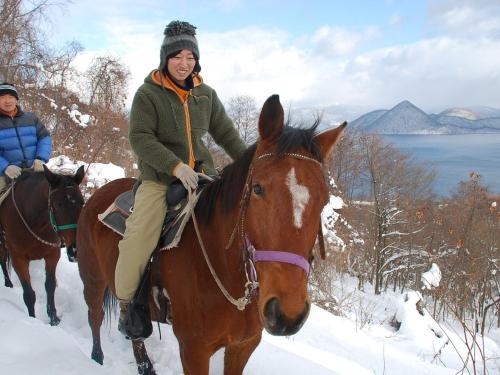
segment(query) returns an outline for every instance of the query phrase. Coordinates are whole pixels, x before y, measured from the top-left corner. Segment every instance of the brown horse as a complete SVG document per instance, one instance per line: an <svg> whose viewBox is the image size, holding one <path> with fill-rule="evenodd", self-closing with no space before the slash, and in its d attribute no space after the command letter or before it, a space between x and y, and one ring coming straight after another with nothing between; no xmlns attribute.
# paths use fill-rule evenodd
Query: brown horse
<svg viewBox="0 0 500 375"><path fill-rule="evenodd" d="M178 340L183 369L186 374L208 374L210 357L221 348L225 348L224 374L241 374L250 356L260 342L263 327L272 335L292 335L300 329L308 316L310 305L307 289L309 266L320 223L320 213L328 198L328 189L321 162L329 153L345 125L319 134L314 134L318 123L308 129L297 129L284 126L284 114L278 95L273 95L264 104L259 121L259 139L240 159L224 168L220 178L209 184L201 194L194 215L186 227L178 247L159 253L162 284L168 294L172 304L173 330ZM89 322L93 337L92 358L102 364L103 356L100 341L100 328L103 318L103 299L107 287L114 293L114 274L120 236L97 221L97 215L106 210L118 194L132 188L134 179L119 179L111 182L96 191L83 208L79 221L77 239L79 267L84 286L84 294L89 310ZM140 374L155 374L142 340L133 340L133 347Z"/></svg>
<svg viewBox="0 0 500 375"><path fill-rule="evenodd" d="M54 299L56 284L56 268L60 255L61 240L68 246L72 247L76 241L76 225L78 217L84 202L79 186L84 176L84 169L82 165L73 177L54 173L44 166L44 172L24 172L12 185L12 190L0 207L0 222L4 235L4 245L0 251L0 255L4 260L7 251L23 288L23 298L28 310L29 316L35 317L35 305L36 297L30 281L29 266L30 261L44 259L46 275L45 287L47 295L47 312L51 325L57 325L60 321L57 315ZM8 277L6 275L6 286Z"/></svg>

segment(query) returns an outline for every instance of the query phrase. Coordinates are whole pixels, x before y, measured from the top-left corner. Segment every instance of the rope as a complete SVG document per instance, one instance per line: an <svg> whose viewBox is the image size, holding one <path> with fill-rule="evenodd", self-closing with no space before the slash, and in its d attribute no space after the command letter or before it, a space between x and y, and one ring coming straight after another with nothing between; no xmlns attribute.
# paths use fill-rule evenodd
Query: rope
<svg viewBox="0 0 500 375"><path fill-rule="evenodd" d="M236 306L239 311L243 311L245 309L246 305L250 303L251 295L252 290L255 288L255 282L251 282L247 276L247 281L245 284L245 295L237 299L231 296L227 290L222 283L211 263L209 258L203 241L201 235L195 213L194 208L191 213L196 234L205 259L206 263L213 278L222 293L228 301L232 304ZM189 188L188 191L189 195L188 200L192 200L193 194Z"/></svg>
<svg viewBox="0 0 500 375"><path fill-rule="evenodd" d="M15 197L14 189L15 185L15 179L12 183L12 201L15 208L21 220L26 228L27 228L28 232L40 242L46 245L53 247L60 248L60 242L56 243L47 241L40 237L35 233L33 232L24 218L16 202ZM50 212L50 207L49 210Z"/></svg>
<svg viewBox="0 0 500 375"><path fill-rule="evenodd" d="M245 274L247 281L245 284L245 295L237 299L231 296L217 275L210 261L200 233L195 213L193 207L191 214L196 234L207 265L213 278L220 290L229 302L236 306L242 312L250 302L252 293L259 287L258 281L250 279L245 263ZM240 208L235 226L230 236L228 243L225 248L227 251L233 242L239 227L241 228L242 239L244 244L245 239L244 228L245 215L250 191L250 184L252 179L253 165L254 161L251 162L246 180L244 189L240 203ZM285 153L284 156L315 162L321 167L323 166L318 160L298 153ZM267 153L258 156L253 160L259 160L275 156L275 153ZM188 201L193 200L193 192L188 188ZM253 260L250 260L251 265L254 270ZM197 173L202 176L206 176L203 173Z"/></svg>

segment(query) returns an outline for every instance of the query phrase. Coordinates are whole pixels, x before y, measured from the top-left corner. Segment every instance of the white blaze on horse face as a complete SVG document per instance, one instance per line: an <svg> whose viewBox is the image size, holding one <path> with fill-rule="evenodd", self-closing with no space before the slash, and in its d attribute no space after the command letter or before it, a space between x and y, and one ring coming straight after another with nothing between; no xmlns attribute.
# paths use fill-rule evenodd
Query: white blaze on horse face
<svg viewBox="0 0 500 375"><path fill-rule="evenodd" d="M302 226L302 219L303 213L308 202L310 197L309 191L307 187L298 183L296 176L295 170L293 167L287 175L286 184L289 188L292 198L292 202L294 221L294 226L300 229Z"/></svg>

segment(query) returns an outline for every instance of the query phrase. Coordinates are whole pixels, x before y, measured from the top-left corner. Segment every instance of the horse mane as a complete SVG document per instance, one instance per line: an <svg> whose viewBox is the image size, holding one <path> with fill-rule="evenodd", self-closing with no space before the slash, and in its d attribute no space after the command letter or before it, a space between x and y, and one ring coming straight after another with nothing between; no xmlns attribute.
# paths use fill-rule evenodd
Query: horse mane
<svg viewBox="0 0 500 375"><path fill-rule="evenodd" d="M36 186L44 181L48 183L46 179L45 173L42 171L37 172L33 171L24 171L16 180L16 184L25 184ZM64 186L70 186L74 184L74 181L72 175L59 173L54 173L57 177L57 187Z"/></svg>
<svg viewBox="0 0 500 375"><path fill-rule="evenodd" d="M43 171L39 172L29 171L24 171L16 180L16 184L23 183L26 181L31 184L36 185L42 181L45 180L45 176Z"/></svg>
<svg viewBox="0 0 500 375"><path fill-rule="evenodd" d="M222 171L220 177L216 179L205 187L200 196L199 201L196 207L196 214L200 219L203 224L208 225L214 213L218 198L220 198L224 214L230 212L239 202L246 180L248 172L258 144L255 143L248 147L240 158L225 167ZM287 122L280 136L277 140L275 153L278 158L288 153L293 153L304 149L312 155L312 157L321 162L322 158L319 146L315 138L316 131L321 121L318 117L310 128L298 127L293 127Z"/></svg>

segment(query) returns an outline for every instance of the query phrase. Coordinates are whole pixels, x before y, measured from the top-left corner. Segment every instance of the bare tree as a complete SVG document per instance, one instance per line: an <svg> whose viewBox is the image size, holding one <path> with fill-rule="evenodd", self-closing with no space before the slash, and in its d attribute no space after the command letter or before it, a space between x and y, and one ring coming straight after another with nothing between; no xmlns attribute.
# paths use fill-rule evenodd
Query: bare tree
<svg viewBox="0 0 500 375"><path fill-rule="evenodd" d="M88 103L90 107L95 106L110 111L119 112L123 112L125 107L125 102L127 94L127 83L130 76L129 71L118 58L107 56L100 56L95 58L88 69L86 74L87 82Z"/></svg>
<svg viewBox="0 0 500 375"><path fill-rule="evenodd" d="M230 98L227 107L227 111L229 116L233 121L243 140L248 145L254 143L257 139L257 127L258 111L256 107L256 103L254 98L246 95L242 95Z"/></svg>

